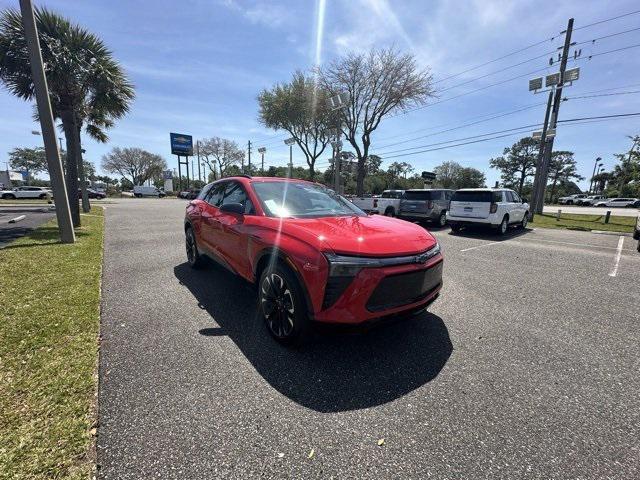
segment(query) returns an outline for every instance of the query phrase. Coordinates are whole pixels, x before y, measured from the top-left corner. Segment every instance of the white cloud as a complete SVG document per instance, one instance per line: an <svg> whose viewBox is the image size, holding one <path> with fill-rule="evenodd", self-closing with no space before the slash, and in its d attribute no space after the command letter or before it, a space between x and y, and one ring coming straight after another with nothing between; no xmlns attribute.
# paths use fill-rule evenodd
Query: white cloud
<svg viewBox="0 0 640 480"><path fill-rule="evenodd" d="M276 28L287 24L293 20L290 10L280 5L269 2L255 1L248 5L247 2L240 2L236 0L222 0L221 4L231 10L239 13L252 24L259 25L263 25L272 28Z"/></svg>

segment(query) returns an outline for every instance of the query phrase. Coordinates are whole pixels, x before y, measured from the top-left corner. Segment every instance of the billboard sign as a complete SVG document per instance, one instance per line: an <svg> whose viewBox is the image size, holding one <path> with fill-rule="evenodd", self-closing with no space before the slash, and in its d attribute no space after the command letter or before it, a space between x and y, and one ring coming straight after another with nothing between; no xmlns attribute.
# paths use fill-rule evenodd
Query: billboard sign
<svg viewBox="0 0 640 480"><path fill-rule="evenodd" d="M173 171L171 170L167 170L163 171L163 180L173 179Z"/></svg>
<svg viewBox="0 0 640 480"><path fill-rule="evenodd" d="M422 179L428 181L432 181L436 179L436 174L432 172L424 171L423 171L421 175Z"/></svg>
<svg viewBox="0 0 640 480"><path fill-rule="evenodd" d="M192 136L190 135L174 133L170 133L171 153L175 155L188 156L193 155L193 143Z"/></svg>

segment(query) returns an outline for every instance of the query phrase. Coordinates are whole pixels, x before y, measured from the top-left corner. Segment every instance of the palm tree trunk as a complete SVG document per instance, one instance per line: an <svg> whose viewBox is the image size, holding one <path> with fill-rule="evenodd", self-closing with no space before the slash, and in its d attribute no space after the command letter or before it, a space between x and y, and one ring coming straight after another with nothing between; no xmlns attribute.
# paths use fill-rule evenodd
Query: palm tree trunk
<svg viewBox="0 0 640 480"><path fill-rule="evenodd" d="M79 141L75 119L72 112L61 112L61 116L65 137L67 153L66 158L66 177L67 195L74 227L78 227L81 225L78 196L78 169L77 160L79 156Z"/></svg>
<svg viewBox="0 0 640 480"><path fill-rule="evenodd" d="M77 156L78 154L77 162L79 173L80 183L82 202L82 208L84 213L90 213L90 203L89 201L86 183L86 175L85 175L80 138L81 125L79 121L76 121L77 127L77 143L78 141Z"/></svg>

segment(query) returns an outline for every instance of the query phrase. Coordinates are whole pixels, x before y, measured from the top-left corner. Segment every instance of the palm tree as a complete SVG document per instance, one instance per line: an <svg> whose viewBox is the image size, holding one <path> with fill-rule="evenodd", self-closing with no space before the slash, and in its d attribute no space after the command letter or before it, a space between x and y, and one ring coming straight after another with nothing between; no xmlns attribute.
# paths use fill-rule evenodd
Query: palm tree
<svg viewBox="0 0 640 480"><path fill-rule="evenodd" d="M84 176L80 135L83 127L88 135L98 141L105 142L109 139L104 131L113 126L115 120L125 115L134 96L134 89L120 66L113 57L111 52L98 37L61 16L44 8L37 8L35 14L38 33L54 117L61 121L66 141L66 174L67 190L74 226L80 226L80 219L77 195L79 173L84 187ZM0 80L12 94L25 100L34 99L35 91L31 76L29 57L20 14L16 9L7 9L0 14Z"/></svg>

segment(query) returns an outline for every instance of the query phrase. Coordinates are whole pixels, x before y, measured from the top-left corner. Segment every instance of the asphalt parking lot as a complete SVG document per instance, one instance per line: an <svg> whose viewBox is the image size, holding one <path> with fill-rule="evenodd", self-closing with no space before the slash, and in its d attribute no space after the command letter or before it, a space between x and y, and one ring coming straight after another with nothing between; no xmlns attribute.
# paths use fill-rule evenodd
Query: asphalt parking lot
<svg viewBox="0 0 640 480"><path fill-rule="evenodd" d="M0 248L5 247L16 239L21 237L46 222L55 217L55 211L46 206L42 207L29 207L29 206L13 208L0 206ZM25 218L15 223L7 223L12 219L24 215Z"/></svg>
<svg viewBox="0 0 640 480"><path fill-rule="evenodd" d="M178 200L122 200L106 207L99 398L98 462L100 478L504 478L638 478L640 474L640 382L639 378L640 256L631 237L539 229L514 233L503 240L479 231L452 236L447 229L435 231L445 253L444 292L427 313L359 335L325 335L303 349L288 350L272 341L257 317L252 287L216 266L196 272L186 267L182 226L185 203Z"/></svg>

